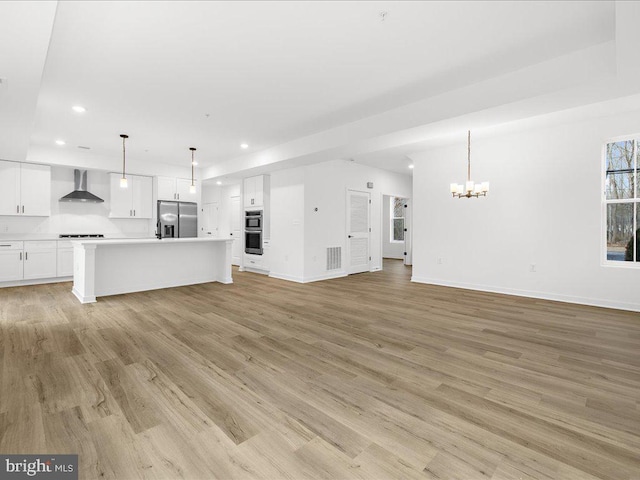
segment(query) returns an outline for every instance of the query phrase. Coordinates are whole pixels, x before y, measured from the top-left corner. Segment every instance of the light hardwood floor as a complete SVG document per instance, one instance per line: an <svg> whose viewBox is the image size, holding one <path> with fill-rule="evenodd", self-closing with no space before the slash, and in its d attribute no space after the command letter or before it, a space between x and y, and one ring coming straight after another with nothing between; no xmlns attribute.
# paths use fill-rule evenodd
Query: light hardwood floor
<svg viewBox="0 0 640 480"><path fill-rule="evenodd" d="M102 298L97 304L81 306L70 292L70 283L0 289L0 453L79 453L81 478L360 479L640 479L640 314L409 283L410 270L397 261L385 261L385 271L302 285L234 271L234 285L210 284Z"/></svg>

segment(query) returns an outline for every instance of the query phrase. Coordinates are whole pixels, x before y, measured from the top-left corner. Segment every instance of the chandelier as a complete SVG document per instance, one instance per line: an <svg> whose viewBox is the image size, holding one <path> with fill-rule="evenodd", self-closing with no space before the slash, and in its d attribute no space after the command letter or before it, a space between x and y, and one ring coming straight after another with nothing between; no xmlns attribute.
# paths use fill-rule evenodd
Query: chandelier
<svg viewBox="0 0 640 480"><path fill-rule="evenodd" d="M489 190L489 182L474 183L471 179L470 172L470 131L468 131L468 167L466 184L450 183L450 191L454 198L469 198L473 197L486 196Z"/></svg>

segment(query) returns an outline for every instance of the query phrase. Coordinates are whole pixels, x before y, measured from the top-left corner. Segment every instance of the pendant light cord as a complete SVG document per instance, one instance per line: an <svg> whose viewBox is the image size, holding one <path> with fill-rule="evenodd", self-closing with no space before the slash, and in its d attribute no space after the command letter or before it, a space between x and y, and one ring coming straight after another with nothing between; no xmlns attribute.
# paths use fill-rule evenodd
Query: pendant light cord
<svg viewBox="0 0 640 480"><path fill-rule="evenodd" d="M126 170L126 154L125 141L128 137L128 135L123 134L119 135L121 136L123 144L123 160L122 179L126 178L125 174Z"/></svg>

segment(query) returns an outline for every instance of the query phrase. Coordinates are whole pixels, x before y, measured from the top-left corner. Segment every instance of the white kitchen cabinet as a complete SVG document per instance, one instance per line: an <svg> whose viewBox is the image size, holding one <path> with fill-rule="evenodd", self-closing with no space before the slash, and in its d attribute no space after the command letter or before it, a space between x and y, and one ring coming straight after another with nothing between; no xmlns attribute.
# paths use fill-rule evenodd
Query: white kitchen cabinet
<svg viewBox="0 0 640 480"><path fill-rule="evenodd" d="M110 206L110 218L152 218L152 178L143 176L133 175L127 175L128 183L128 187L124 188L120 187L120 181L121 175L116 173L110 173L110 189L111 193Z"/></svg>
<svg viewBox="0 0 640 480"><path fill-rule="evenodd" d="M51 199L51 170L50 166L6 161L0 161L0 215L25 216L49 216Z"/></svg>
<svg viewBox="0 0 640 480"><path fill-rule="evenodd" d="M158 200L192 202L197 203L197 193L190 193L191 180L189 179L166 177L156 177L157 185L157 196Z"/></svg>
<svg viewBox="0 0 640 480"><path fill-rule="evenodd" d="M52 278L56 277L57 260L57 249L56 241L20 241L18 242L0 242L0 282L48 278Z"/></svg>
<svg viewBox="0 0 640 480"><path fill-rule="evenodd" d="M0 242L0 282L14 281L23 279L23 242Z"/></svg>
<svg viewBox="0 0 640 480"><path fill-rule="evenodd" d="M73 276L73 247L70 241L62 240L57 241L57 260L56 277L64 277Z"/></svg>
<svg viewBox="0 0 640 480"><path fill-rule="evenodd" d="M261 175L257 176L251 177L245 179L243 184L244 200L244 208L265 207L265 201L268 196L269 188L269 176L265 175Z"/></svg>
<svg viewBox="0 0 640 480"><path fill-rule="evenodd" d="M24 241L24 264L23 269L24 272L23 279L32 279L51 278L56 277L57 259L57 248L56 241Z"/></svg>
<svg viewBox="0 0 640 480"><path fill-rule="evenodd" d="M197 203L197 193L190 193L191 181L190 179L185 179L177 178L176 181L176 189L179 202L180 201Z"/></svg>

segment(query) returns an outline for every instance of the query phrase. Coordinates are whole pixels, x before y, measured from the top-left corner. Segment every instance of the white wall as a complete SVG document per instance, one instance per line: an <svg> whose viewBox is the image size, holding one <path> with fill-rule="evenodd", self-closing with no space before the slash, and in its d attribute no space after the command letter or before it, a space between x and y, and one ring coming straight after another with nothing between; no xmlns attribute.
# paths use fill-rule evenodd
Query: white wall
<svg viewBox="0 0 640 480"><path fill-rule="evenodd" d="M449 183L466 179L466 139L457 145L414 154L414 281L630 309L640 310L637 288L640 283L640 269L602 266L603 249L601 190L602 147L609 138L640 132L640 111L544 129L530 130L473 141L472 149L472 180L492 182L488 198L470 199L453 199L449 193ZM536 272L530 272L530 264L535 264Z"/></svg>
<svg viewBox="0 0 640 480"><path fill-rule="evenodd" d="M382 270L382 203L383 195L392 192L397 195L412 197L412 183L410 175L404 175L362 165L354 162L335 160L305 167L305 213L306 217L305 230L305 280L309 281L336 275L327 275L326 266L326 247L341 246L343 254L343 270L346 271L346 262L347 232L346 217L347 207L346 202L347 190L355 190L370 193L371 204L370 215L371 222L370 251L371 258L370 271ZM373 182L374 189L367 188L367 182ZM317 206L318 212L314 210Z"/></svg>
<svg viewBox="0 0 640 480"><path fill-rule="evenodd" d="M382 203L383 210L382 221L382 252L383 258L402 259L404 258L403 251L404 253L404 242L391 242L391 209L390 205L391 199L396 196L384 195Z"/></svg>
<svg viewBox="0 0 640 480"><path fill-rule="evenodd" d="M270 276L300 282L304 281L305 203L305 176L304 167L275 172L271 174L270 183L270 204L271 214L269 259Z"/></svg>
<svg viewBox="0 0 640 480"><path fill-rule="evenodd" d="M87 234L100 233L108 237L148 237L153 235L154 228L152 220L138 219L112 219L108 217L110 209L110 181L108 172L88 170L88 190L104 200L104 203L58 202L59 198L74 190L74 168L52 166L51 171L51 217L22 217L0 216L0 235L28 234L57 235L61 233L80 234Z"/></svg>
<svg viewBox="0 0 640 480"><path fill-rule="evenodd" d="M278 171L271 174L271 246L269 263L271 276L302 282L314 281L346 275L346 198L348 189L369 192L372 200L371 209L371 271L382 269L382 192L394 192L407 197L411 196L411 177L341 160L336 160L298 168ZM326 267L326 248L335 246L342 247L343 257L341 270L327 272ZM366 182L374 182L374 189L368 189Z"/></svg>

